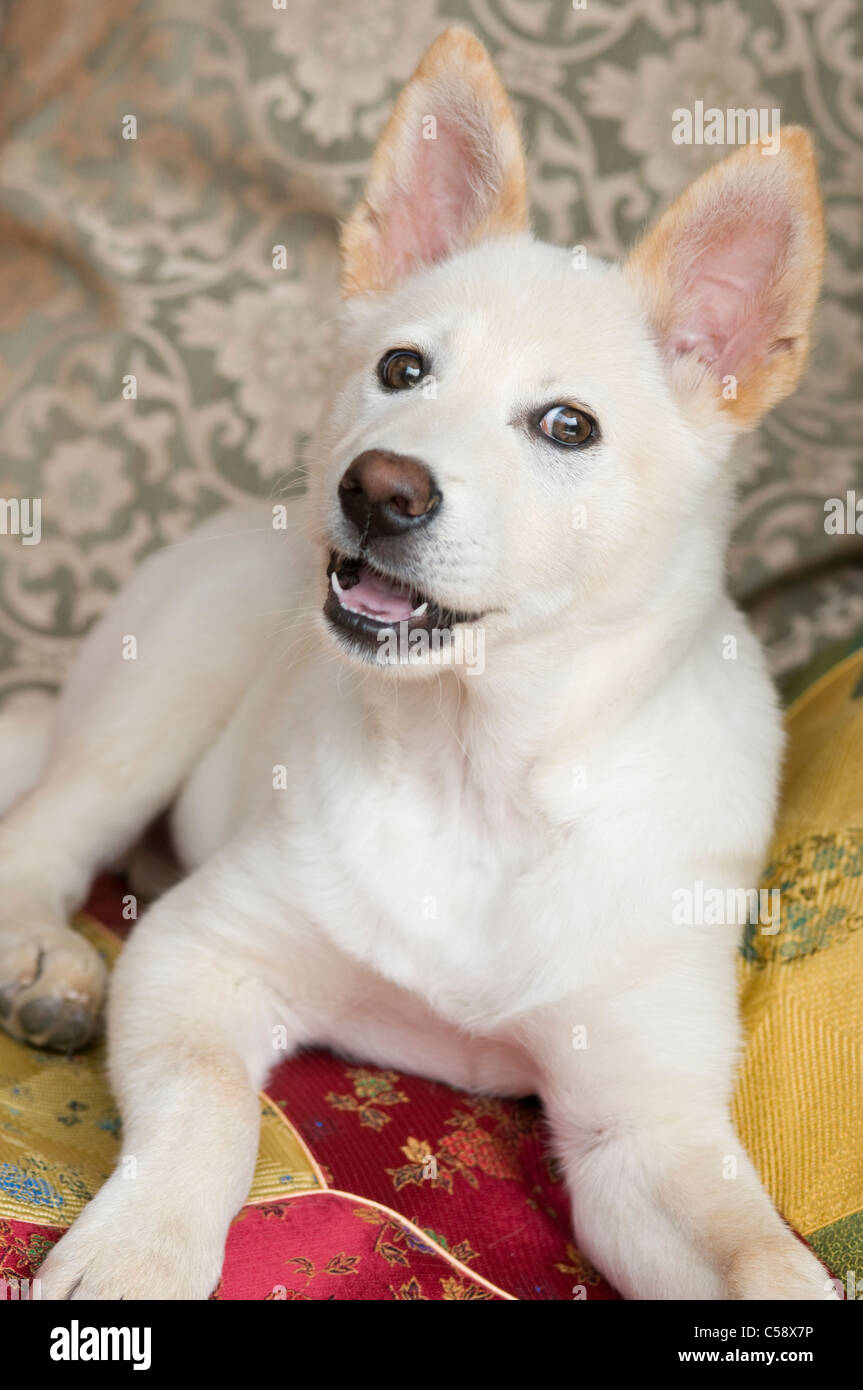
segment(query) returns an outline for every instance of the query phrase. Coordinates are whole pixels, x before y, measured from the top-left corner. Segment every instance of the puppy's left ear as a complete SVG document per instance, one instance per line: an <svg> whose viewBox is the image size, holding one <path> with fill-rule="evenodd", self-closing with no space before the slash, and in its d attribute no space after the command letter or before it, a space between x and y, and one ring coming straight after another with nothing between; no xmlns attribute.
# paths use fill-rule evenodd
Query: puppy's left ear
<svg viewBox="0 0 863 1390"><path fill-rule="evenodd" d="M627 260L624 270L644 304L662 350L672 366L672 380L682 395L706 390L732 424L746 429L795 387L806 361L813 312L820 291L825 239L823 216L811 139L803 128L782 129L780 152L771 154L760 144L747 145L697 179L665 213Z"/></svg>
<svg viewBox="0 0 863 1390"><path fill-rule="evenodd" d="M364 195L345 226L342 235L342 286L346 296L392 288L413 272L487 237L525 231L528 225L525 164L518 128L504 88L483 45L466 30L455 26L444 31L430 47L411 80L403 90L376 149Z"/></svg>

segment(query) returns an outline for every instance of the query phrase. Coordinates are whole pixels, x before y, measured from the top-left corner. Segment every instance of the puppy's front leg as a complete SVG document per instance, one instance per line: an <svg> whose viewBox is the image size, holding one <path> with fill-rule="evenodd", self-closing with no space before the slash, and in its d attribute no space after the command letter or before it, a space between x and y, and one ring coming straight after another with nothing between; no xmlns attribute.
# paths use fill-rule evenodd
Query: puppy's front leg
<svg viewBox="0 0 863 1390"><path fill-rule="evenodd" d="M571 1197L575 1238L580 1248L627 1299L826 1299L834 1296L827 1272L779 1217L734 1132L728 1110L736 1048L733 990L725 980L713 992L699 988L697 971L675 975L675 964L658 964L655 976L611 995L599 1013L595 1002L577 998L548 1012L540 1025L535 1047L545 1075L542 1092Z"/></svg>
<svg viewBox="0 0 863 1390"><path fill-rule="evenodd" d="M204 867L161 899L139 923L117 966L109 990L109 1069L124 1123L118 1168L39 1269L43 1297L50 1299L163 1299L206 1298L218 1281L228 1225L248 1194L254 1166L259 1126L258 1090L271 1066L289 1050L302 1039L295 1012L269 985L278 969L276 935L284 947L284 914L277 901L262 891L250 870L222 861Z"/></svg>

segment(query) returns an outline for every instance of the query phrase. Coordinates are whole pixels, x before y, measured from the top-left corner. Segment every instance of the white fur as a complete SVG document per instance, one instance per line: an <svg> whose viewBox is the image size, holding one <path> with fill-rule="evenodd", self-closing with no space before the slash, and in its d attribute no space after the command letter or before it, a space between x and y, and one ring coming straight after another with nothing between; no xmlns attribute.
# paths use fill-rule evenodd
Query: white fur
<svg viewBox="0 0 863 1390"><path fill-rule="evenodd" d="M285 1025L292 1045L319 1044L466 1087L543 1097L572 1196L576 1242L627 1298L827 1297L825 1272L776 1215L733 1131L727 1112L740 1041L734 976L739 927L673 926L672 892L695 884L753 888L771 834L781 748L780 718L758 646L722 585L731 507L730 428L699 396L678 400L631 289L616 268L573 269L568 254L522 235L487 243L413 276L398 291L350 304L314 455L319 461L307 500L293 505L289 533L273 530L271 507L222 517L146 563L86 642L60 703L56 737L41 780L0 826L3 928L0 981L41 948L86 996L89 948L62 925L96 868L115 859L166 806L187 876L143 917L117 966L110 993L110 1069L138 1176L113 1175L40 1270L45 1297L205 1297L218 1278L227 1224L247 1193L255 1156L258 1088L276 1061L272 1030ZM453 665L386 672L352 658L321 617L328 549L351 544L337 504L337 483L352 458L372 446L420 456L434 469L446 500L437 523L411 542L407 564L418 588L461 610L485 612L486 670L479 676ZM583 401L602 423L602 442L587 452L564 453L512 423L522 408L561 398ZM419 345L433 362L436 396L383 394L373 365L391 345ZM121 638L137 636L138 660L122 660ZM287 768L287 789L273 789L275 766ZM587 1048L572 1048L576 1026L587 1028ZM574 506L586 507L586 528L572 526ZM729 1154L739 1162L735 1180L722 1175Z"/></svg>

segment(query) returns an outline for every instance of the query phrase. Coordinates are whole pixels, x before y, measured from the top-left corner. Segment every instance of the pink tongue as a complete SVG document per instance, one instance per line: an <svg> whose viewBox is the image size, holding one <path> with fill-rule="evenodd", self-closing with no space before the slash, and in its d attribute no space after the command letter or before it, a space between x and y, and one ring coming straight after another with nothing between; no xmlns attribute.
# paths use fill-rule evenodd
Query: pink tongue
<svg viewBox="0 0 863 1390"><path fill-rule="evenodd" d="M391 621L402 621L410 617L412 607L410 590L403 585L374 574L364 564L360 569L358 582L344 592L343 603L350 609L380 619Z"/></svg>

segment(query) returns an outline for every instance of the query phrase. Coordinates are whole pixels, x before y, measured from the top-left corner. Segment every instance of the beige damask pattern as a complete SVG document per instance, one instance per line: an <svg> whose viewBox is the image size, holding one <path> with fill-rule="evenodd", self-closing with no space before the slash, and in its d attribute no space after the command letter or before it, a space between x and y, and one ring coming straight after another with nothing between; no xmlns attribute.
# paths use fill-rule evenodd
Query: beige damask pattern
<svg viewBox="0 0 863 1390"><path fill-rule="evenodd" d="M783 122L802 121L817 135L832 240L818 341L804 384L741 451L741 508L731 564L735 590L750 601L780 674L800 665L819 644L863 625L862 538L824 533L824 500L863 487L863 318L863 73L860 5L852 0L585 0L282 0L180 0L6 0L0 36L0 498L41 498L43 539L37 546L0 533L0 691L57 683L81 635L141 557L224 505L301 486L315 413L325 396L336 337L336 226L356 195L375 140L397 90L434 34L453 18L471 25L490 47L525 123L536 228L543 236L613 257L632 241L648 216L720 153L715 147L673 144L671 111L693 105L779 107ZM273 268L276 245L285 246L284 264Z"/></svg>

